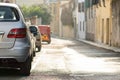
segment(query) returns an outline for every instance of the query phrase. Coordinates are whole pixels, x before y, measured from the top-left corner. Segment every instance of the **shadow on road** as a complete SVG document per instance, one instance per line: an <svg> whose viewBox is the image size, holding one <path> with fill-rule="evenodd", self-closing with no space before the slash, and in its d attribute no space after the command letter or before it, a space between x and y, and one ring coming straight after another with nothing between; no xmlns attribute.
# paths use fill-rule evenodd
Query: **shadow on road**
<svg viewBox="0 0 120 80"><path fill-rule="evenodd" d="M0 68L0 77L5 76L20 76L19 70L15 69L7 68Z"/></svg>

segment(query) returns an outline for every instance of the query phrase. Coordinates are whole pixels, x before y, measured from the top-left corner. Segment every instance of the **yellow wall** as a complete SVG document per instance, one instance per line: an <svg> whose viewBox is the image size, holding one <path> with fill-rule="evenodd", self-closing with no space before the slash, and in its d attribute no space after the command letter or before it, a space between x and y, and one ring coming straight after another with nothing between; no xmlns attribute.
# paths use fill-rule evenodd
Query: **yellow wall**
<svg viewBox="0 0 120 80"><path fill-rule="evenodd" d="M101 5L100 7L99 4L97 8L96 6L96 30L95 35L96 33L96 39L94 39L98 42L106 44L110 44L110 40L111 34L110 36L111 28L111 4L110 6L111 0L105 0L106 2L105 1L105 6Z"/></svg>

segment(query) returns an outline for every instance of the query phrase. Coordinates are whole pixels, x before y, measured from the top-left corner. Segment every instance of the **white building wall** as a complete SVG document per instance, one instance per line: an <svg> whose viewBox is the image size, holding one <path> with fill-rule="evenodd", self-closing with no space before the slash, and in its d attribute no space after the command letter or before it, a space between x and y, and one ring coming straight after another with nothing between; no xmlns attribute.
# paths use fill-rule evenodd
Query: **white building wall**
<svg viewBox="0 0 120 80"><path fill-rule="evenodd" d="M83 12L78 12L78 37L79 35L78 39L80 40L81 39L85 39L86 37L86 30L85 17L85 11ZM86 1L84 0L78 0L78 4Z"/></svg>
<svg viewBox="0 0 120 80"><path fill-rule="evenodd" d="M86 31L86 27L84 26L86 26L85 23L85 16L84 18L85 14L83 13L78 13L78 31L79 39L85 39L86 33L85 35Z"/></svg>

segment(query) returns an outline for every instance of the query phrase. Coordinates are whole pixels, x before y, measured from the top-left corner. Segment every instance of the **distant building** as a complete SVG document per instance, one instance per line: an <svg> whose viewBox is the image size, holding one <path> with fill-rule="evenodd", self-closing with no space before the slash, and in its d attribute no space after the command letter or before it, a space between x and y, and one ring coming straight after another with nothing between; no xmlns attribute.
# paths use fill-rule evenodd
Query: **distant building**
<svg viewBox="0 0 120 80"><path fill-rule="evenodd" d="M95 23L96 17L96 7L98 3L99 2L97 2L93 4L93 2L94 0L85 0L85 11L86 25L86 39L88 40L95 41L95 28L96 30L95 26L97 25L95 25L96 21ZM97 1L99 0L96 0ZM96 5L96 6L95 7L95 5ZM103 12L103 14L104 14L104 13ZM101 13L101 15L102 15L102 14Z"/></svg>
<svg viewBox="0 0 120 80"><path fill-rule="evenodd" d="M19 6L27 5L25 6L36 5L43 4L44 2L44 0L16 0L16 4L21 5Z"/></svg>
<svg viewBox="0 0 120 80"><path fill-rule="evenodd" d="M44 0L44 3L49 4L50 3L54 3L58 1L59 0Z"/></svg>
<svg viewBox="0 0 120 80"><path fill-rule="evenodd" d="M56 3L60 1L71 1L69 0L44 0L44 2L45 4Z"/></svg>
<svg viewBox="0 0 120 80"><path fill-rule="evenodd" d="M111 36L111 45L117 47L119 47L120 49L120 0L112 0L112 5L111 3L112 10L111 15L112 13L112 23L111 34L110 32Z"/></svg>
<svg viewBox="0 0 120 80"><path fill-rule="evenodd" d="M15 3L15 0L0 0L0 2L11 3Z"/></svg>
<svg viewBox="0 0 120 80"><path fill-rule="evenodd" d="M72 8L71 4L72 4L70 0L58 0L58 1L54 3L50 3L51 10L52 16L53 14L52 19L50 27L51 25L51 29L52 33L60 37L69 38L74 38L74 28L72 24L73 23L72 20L72 10L71 6Z"/></svg>

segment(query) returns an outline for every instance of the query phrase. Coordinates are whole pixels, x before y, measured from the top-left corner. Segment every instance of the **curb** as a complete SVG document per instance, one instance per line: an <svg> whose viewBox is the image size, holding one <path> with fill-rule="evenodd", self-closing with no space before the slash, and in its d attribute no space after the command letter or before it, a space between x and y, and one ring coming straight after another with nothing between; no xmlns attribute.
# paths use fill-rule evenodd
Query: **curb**
<svg viewBox="0 0 120 80"><path fill-rule="evenodd" d="M79 40L79 41L92 45L106 49L111 50L115 52L120 52L120 48L116 47L113 47L108 45L96 43L91 41L85 40Z"/></svg>

